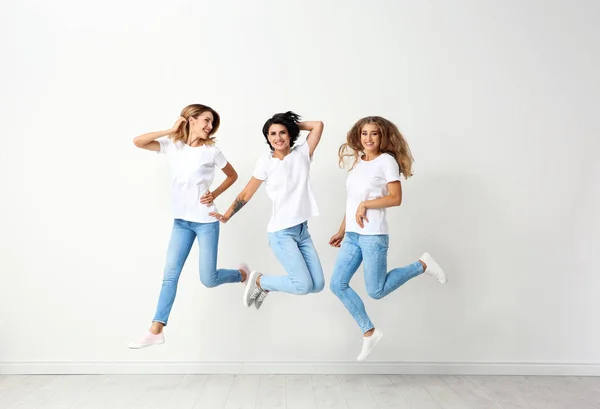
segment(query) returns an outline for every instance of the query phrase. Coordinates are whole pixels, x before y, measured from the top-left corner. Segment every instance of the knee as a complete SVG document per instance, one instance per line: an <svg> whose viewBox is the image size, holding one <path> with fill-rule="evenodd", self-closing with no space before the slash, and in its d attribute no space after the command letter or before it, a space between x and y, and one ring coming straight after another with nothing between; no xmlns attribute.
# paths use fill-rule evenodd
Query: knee
<svg viewBox="0 0 600 409"><path fill-rule="evenodd" d="M200 277L201 284L208 288L212 288L217 286L217 283L215 278L215 274L202 274L201 272Z"/></svg>
<svg viewBox="0 0 600 409"><path fill-rule="evenodd" d="M165 268L163 275L163 283L166 284L175 284L179 281L178 280L181 270L178 266L172 265L167 265Z"/></svg>
<svg viewBox="0 0 600 409"><path fill-rule="evenodd" d="M312 292L313 288L312 282L311 282L307 280L300 280L302 281L298 281L294 282L295 293L298 295L306 295Z"/></svg>
<svg viewBox="0 0 600 409"><path fill-rule="evenodd" d="M331 292L335 295L339 297L344 291L348 286L340 280L333 277L330 282L330 283L329 287Z"/></svg>
<svg viewBox="0 0 600 409"><path fill-rule="evenodd" d="M324 280L318 280L320 281L313 282L312 292L314 293L318 293L322 291L324 288L325 284Z"/></svg>
<svg viewBox="0 0 600 409"><path fill-rule="evenodd" d="M296 285L296 294L299 295L306 295L312 292L312 285L308 284L304 284L300 285Z"/></svg>
<svg viewBox="0 0 600 409"><path fill-rule="evenodd" d="M384 295L382 289L370 288L367 287L367 294L373 299L378 300L382 298L383 298Z"/></svg>

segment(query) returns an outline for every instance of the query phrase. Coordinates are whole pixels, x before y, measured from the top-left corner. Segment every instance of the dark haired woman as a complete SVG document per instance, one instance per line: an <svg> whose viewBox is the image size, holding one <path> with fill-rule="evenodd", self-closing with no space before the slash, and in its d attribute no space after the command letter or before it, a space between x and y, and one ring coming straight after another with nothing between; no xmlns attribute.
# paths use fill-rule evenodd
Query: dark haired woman
<svg viewBox="0 0 600 409"><path fill-rule="evenodd" d="M264 181L268 195L273 202L271 218L268 225L269 243L274 253L287 272L287 276L268 276L255 271L250 271L246 264L243 268L248 275L247 285L243 297L243 305L249 307L254 303L256 309L260 308L269 291L279 291L299 295L320 292L324 287L324 277L321 264L307 227L307 219L318 215L318 208L313 194L309 176L312 156L320 140L323 129L323 123L319 121L300 122L300 117L293 112L277 113L263 125L263 134L271 151L259 159L251 179L229 209L222 215L215 212L210 214L225 223L249 201ZM306 139L297 141L302 130L310 131Z"/></svg>

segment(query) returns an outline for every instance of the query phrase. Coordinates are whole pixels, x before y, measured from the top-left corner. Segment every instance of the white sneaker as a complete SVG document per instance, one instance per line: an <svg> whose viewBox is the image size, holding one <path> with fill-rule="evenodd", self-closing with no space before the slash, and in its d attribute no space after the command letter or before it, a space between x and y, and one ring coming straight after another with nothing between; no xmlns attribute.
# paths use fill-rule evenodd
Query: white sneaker
<svg viewBox="0 0 600 409"><path fill-rule="evenodd" d="M426 252L419 259L424 262L427 267L425 273L430 275L436 278L440 283L445 284L447 280L446 274L436 261Z"/></svg>
<svg viewBox="0 0 600 409"><path fill-rule="evenodd" d="M254 301L259 295L262 291L260 287L258 287L257 280L260 275L260 273L256 271L252 271L249 276L247 284L243 294L243 305L246 307L250 307Z"/></svg>
<svg viewBox="0 0 600 409"><path fill-rule="evenodd" d="M363 344L362 349L360 353L357 358L358 361L362 361L366 359L376 345L381 339L383 335L382 331L375 329L372 335L368 337L363 337Z"/></svg>
<svg viewBox="0 0 600 409"><path fill-rule="evenodd" d="M163 344L165 342L164 335L162 332L159 334L154 334L149 331L137 341L129 343L128 348L133 349L139 349L155 345Z"/></svg>

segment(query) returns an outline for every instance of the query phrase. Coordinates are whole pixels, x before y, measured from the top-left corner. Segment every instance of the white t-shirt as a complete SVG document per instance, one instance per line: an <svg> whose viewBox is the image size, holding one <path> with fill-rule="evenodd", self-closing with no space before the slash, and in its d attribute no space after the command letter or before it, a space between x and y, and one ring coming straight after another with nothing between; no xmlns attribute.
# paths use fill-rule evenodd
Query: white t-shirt
<svg viewBox="0 0 600 409"><path fill-rule="evenodd" d="M306 221L311 217L318 216L319 212L312 189L309 176L311 159L309 155L309 148L306 141L298 141L289 154L282 160L273 157L271 152L258 159L253 175L256 178L265 182L267 194L273 203L271 218L267 228L268 232L274 232L298 225Z"/></svg>
<svg viewBox="0 0 600 409"><path fill-rule="evenodd" d="M393 156L384 152L376 158L370 161L364 161L360 159L355 166L349 173L346 183L347 192L346 213L346 232L355 232L364 235L369 235L388 234L388 227L386 217L386 209L367 209L366 215L369 222L364 221L364 228L360 228L356 221L356 212L359 204L364 201L379 198L388 194L387 185L389 182L400 181L400 176L399 167Z"/></svg>
<svg viewBox="0 0 600 409"><path fill-rule="evenodd" d="M192 147L180 141L175 143L168 137L158 139L160 146L159 154L166 154L171 174L171 197L173 217L191 222L206 223L219 221L215 218L208 215L212 212L218 212L214 203L210 206L200 203L201 196L210 188L215 176L215 167L222 169L227 165L227 161L221 151L214 145L207 144L196 147Z"/></svg>

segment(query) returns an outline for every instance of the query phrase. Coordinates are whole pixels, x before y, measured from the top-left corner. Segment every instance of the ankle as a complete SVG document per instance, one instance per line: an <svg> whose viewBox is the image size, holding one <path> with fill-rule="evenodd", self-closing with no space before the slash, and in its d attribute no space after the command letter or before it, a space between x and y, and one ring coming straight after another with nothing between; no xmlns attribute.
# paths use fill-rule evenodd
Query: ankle
<svg viewBox="0 0 600 409"><path fill-rule="evenodd" d="M423 268L423 272L425 272L427 268L427 264L424 261L420 260L419 261L421 264Z"/></svg>
<svg viewBox="0 0 600 409"><path fill-rule="evenodd" d="M260 283L261 280L260 280L262 276L262 274L259 274L259 275L256 280L257 287L266 292L268 292L268 291L263 289Z"/></svg>
<svg viewBox="0 0 600 409"><path fill-rule="evenodd" d="M149 330L152 334L156 335L161 334L164 326L164 324L156 322L154 322L150 328Z"/></svg>
<svg viewBox="0 0 600 409"><path fill-rule="evenodd" d="M248 274L244 270L240 269L238 270L240 273L241 277L241 281L242 283L246 282L247 278L248 278Z"/></svg>
<svg viewBox="0 0 600 409"><path fill-rule="evenodd" d="M363 337L368 337L372 336L375 330L375 328L373 328L367 331L363 334L365 336Z"/></svg>

